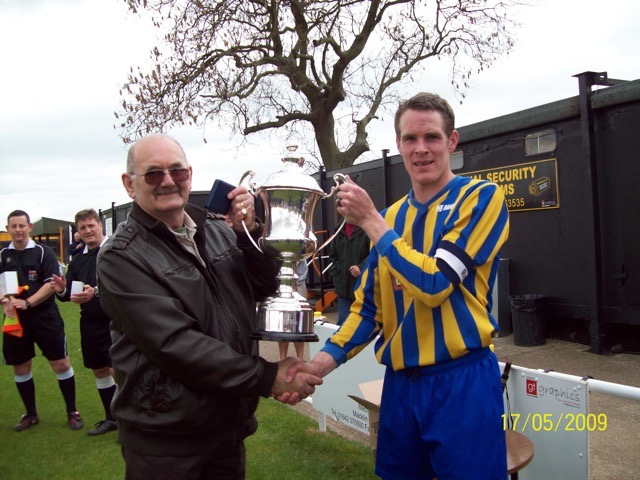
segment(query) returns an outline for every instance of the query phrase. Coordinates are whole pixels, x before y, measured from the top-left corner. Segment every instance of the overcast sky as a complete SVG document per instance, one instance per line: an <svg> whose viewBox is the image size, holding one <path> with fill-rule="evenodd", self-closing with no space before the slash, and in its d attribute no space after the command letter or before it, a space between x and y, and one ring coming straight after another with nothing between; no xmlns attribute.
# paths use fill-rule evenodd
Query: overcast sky
<svg viewBox="0 0 640 480"><path fill-rule="evenodd" d="M120 103L119 86L125 83L129 67L145 63L156 31L129 12L122 0L0 0L0 48L2 67L0 80L0 230L5 226L7 213L15 209L27 210L34 221L42 217L73 220L74 213L83 208L106 209L129 201L120 181L127 150L114 127L114 113ZM407 87L406 96L425 90L439 93L450 101L456 112L458 127L576 95L579 83L572 75L586 71L607 71L611 78L630 80L640 78L640 30L638 26L640 3L636 0L540 0L539 5L518 14L521 25L514 50L488 70L472 78L472 86L461 106L450 86L447 72L435 68L420 82ZM209 190L216 177L237 184L245 170L255 170L257 184L280 168L281 148L262 136L250 139L256 147L238 151L234 147L239 141L209 125L206 133L208 144L202 143L203 132L195 128L174 130L170 132L183 146L194 171L193 190ZM387 120L372 126L372 158L379 158L381 150L387 148L396 153L392 124Z"/></svg>

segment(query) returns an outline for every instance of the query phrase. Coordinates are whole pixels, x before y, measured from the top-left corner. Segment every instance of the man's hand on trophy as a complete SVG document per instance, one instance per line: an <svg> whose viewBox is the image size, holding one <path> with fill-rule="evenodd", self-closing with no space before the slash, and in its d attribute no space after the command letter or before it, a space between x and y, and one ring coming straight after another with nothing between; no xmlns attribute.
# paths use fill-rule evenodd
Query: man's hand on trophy
<svg viewBox="0 0 640 480"><path fill-rule="evenodd" d="M336 193L336 201L337 211L345 218L348 223L359 226L373 215L377 214L377 210L369 195L364 189L359 186L347 175L347 182L340 184Z"/></svg>
<svg viewBox="0 0 640 480"><path fill-rule="evenodd" d="M247 187L242 185L229 192L228 197L231 201L231 206L228 215L233 224L233 229L238 233L244 233L243 221L249 232L253 232L258 227L258 223L256 222L254 197L248 191Z"/></svg>
<svg viewBox="0 0 640 480"><path fill-rule="evenodd" d="M278 372L272 390L271 395L279 401L292 405L296 404L300 401L305 399L315 391L315 386L322 384L322 379L312 374L302 371L300 371L294 375L289 374L290 367L295 364L305 364L297 358L290 357L279 362Z"/></svg>
<svg viewBox="0 0 640 480"><path fill-rule="evenodd" d="M340 184L338 191L336 193L336 200L337 212L345 218L346 222L357 226L363 229L374 245L390 228L385 221L376 208L372 200L366 191L360 187L347 175L347 182Z"/></svg>

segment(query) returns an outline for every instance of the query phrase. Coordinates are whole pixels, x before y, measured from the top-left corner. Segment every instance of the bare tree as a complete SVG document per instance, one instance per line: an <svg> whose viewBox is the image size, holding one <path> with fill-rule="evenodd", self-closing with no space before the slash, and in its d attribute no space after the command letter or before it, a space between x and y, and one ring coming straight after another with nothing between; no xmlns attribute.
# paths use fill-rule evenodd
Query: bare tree
<svg viewBox="0 0 640 480"><path fill-rule="evenodd" d="M368 149L367 128L379 111L397 102L397 83L415 79L423 72L428 59L448 59L452 64L451 78L457 92L463 97L471 74L486 68L513 46L512 31L516 24L507 15L518 0L246 0L125 0L134 13L142 9L151 12L154 23L164 34L163 44L155 47L151 55L155 66L148 72L133 68L121 92L123 109L116 114L125 142L150 131L161 131L170 126L190 124L201 126L212 120L244 135L283 127L302 136L312 130L319 155L327 170L349 166Z"/></svg>

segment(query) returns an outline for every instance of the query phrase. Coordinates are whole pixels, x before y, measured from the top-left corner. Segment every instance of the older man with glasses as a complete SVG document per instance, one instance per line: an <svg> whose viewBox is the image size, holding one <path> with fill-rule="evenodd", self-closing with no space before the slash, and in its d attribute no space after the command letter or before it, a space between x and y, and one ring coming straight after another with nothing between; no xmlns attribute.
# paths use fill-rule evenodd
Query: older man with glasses
<svg viewBox="0 0 640 480"><path fill-rule="evenodd" d="M254 248L242 224L257 239L264 227L256 217L253 198L243 186L229 192L231 228L223 217L187 203L193 174L183 150L175 140L163 135L152 135L138 140L129 150L126 172L122 176L123 185L134 202L128 219L101 249L98 258L98 281L101 304L112 320L112 361L119 389L114 398L112 409L118 423L127 479L211 478L242 479L246 476L244 439L256 431L257 421L254 415L260 396L279 396L289 391L306 398L322 380L303 372L287 384L285 379L286 370L298 360L291 358L273 364L258 356L257 343L249 335L255 328L255 303L276 291L277 262Z"/></svg>

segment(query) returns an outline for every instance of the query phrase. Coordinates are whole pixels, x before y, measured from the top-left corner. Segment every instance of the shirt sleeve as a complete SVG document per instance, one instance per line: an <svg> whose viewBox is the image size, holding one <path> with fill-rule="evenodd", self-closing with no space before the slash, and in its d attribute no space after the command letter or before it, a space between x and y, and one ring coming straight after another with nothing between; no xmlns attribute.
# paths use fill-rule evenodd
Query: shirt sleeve
<svg viewBox="0 0 640 480"><path fill-rule="evenodd" d="M478 267L493 261L507 238L509 229L508 214L502 190L494 184L481 181L461 197L435 234L436 240L427 252L419 251L392 229L386 232L372 249L349 316L343 325L327 342L323 350L332 355L338 364L350 358L372 341L382 328L382 298L394 305L396 319L399 323L405 314L401 303L393 301L395 294L387 281L384 287L386 292L381 292L380 269L388 271L406 292L407 298L411 298L433 309L439 308L464 281L468 291L474 291L475 272ZM379 350L384 350L389 339L381 337L375 351L380 361ZM396 327L385 324L385 336L394 335Z"/></svg>
<svg viewBox="0 0 640 480"><path fill-rule="evenodd" d="M53 275L61 275L60 265L54 252L50 247L43 247L42 270L42 284L47 283L51 280Z"/></svg>
<svg viewBox="0 0 640 480"><path fill-rule="evenodd" d="M443 227L439 242L435 246L434 254L420 252L411 246L393 230L388 231L375 246L380 255L380 262L384 262L405 288L409 290L414 297L430 307L436 307L442 304L456 287L467 278L472 270L493 259L508 236L508 214L502 191L495 184L484 182L469 192L451 212Z"/></svg>
<svg viewBox="0 0 640 480"><path fill-rule="evenodd" d="M360 281L354 293L355 299L351 307L351 312L345 322L336 333L329 338L322 350L332 356L338 365L340 365L356 355L379 335L382 325L382 320L379 314L381 310L377 274L378 276L377 266L378 258L377 251L371 250L365 269L361 274Z"/></svg>

